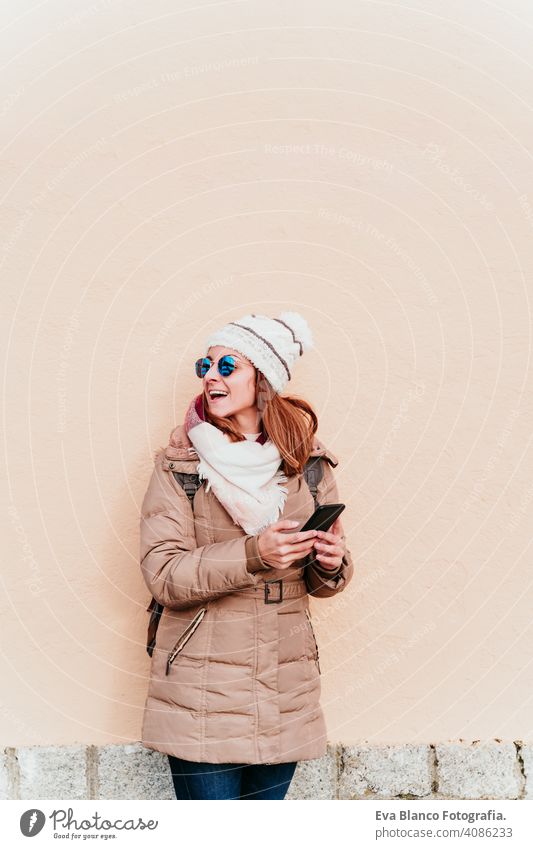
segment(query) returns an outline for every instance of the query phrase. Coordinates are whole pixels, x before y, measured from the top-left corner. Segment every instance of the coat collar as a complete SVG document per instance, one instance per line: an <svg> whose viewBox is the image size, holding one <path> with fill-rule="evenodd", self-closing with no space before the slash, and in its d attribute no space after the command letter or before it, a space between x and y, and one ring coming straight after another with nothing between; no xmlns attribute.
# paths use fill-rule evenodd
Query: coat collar
<svg viewBox="0 0 533 849"><path fill-rule="evenodd" d="M164 461L172 463L187 461L193 463L198 463L199 457L188 437L183 424L180 424L171 431L168 445L164 451ZM310 455L311 457L322 456L335 468L338 464L338 457L324 445L315 434L313 438L313 448ZM175 466L170 466L171 470Z"/></svg>

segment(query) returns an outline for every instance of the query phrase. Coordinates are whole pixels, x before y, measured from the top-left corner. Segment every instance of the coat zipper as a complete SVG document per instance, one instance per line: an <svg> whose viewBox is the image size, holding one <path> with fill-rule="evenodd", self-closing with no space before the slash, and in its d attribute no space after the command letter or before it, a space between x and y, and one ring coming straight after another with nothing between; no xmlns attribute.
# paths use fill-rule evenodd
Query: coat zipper
<svg viewBox="0 0 533 849"><path fill-rule="evenodd" d="M316 653L316 662L319 673L321 674L320 666L319 661L319 655L318 646L314 630L309 613L307 609L305 609L305 612L311 631L315 645Z"/></svg>
<svg viewBox="0 0 533 849"><path fill-rule="evenodd" d="M191 621L182 633L168 655L166 667L166 675L168 675L170 670L170 666L173 662L178 653L179 653L188 641L200 623L208 608L202 607Z"/></svg>

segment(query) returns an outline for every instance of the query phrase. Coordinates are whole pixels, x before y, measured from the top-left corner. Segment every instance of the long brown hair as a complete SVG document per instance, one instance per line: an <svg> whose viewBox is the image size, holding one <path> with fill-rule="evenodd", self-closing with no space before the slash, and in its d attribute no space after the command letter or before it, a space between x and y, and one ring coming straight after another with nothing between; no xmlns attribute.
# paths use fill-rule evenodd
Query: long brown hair
<svg viewBox="0 0 533 849"><path fill-rule="evenodd" d="M314 436L318 428L318 419L311 405L303 399L296 396L281 396L276 392L260 370L256 368L256 402L261 420L261 431L278 447L282 460L281 469L283 474L289 476L302 473L305 464L311 453ZM242 441L246 438L229 418L216 416L209 409L205 389L202 394L203 407L205 419L228 435L232 442Z"/></svg>

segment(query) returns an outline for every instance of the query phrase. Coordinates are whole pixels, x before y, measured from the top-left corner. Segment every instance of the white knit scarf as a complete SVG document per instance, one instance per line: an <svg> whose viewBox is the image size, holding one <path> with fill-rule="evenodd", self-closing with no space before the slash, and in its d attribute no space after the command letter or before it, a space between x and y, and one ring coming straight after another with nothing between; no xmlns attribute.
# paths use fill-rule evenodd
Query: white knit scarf
<svg viewBox="0 0 533 849"><path fill-rule="evenodd" d="M264 444L247 440L240 442L231 442L226 434L210 423L202 420L198 414L195 399L191 403L185 419L186 432L193 446L188 452L196 451L200 459L198 470L200 480L207 480L206 493L211 489L236 524L240 525L247 534L257 534L277 520L283 511L288 491L282 484L287 482L287 478L279 469L282 458L276 445L268 438Z"/></svg>

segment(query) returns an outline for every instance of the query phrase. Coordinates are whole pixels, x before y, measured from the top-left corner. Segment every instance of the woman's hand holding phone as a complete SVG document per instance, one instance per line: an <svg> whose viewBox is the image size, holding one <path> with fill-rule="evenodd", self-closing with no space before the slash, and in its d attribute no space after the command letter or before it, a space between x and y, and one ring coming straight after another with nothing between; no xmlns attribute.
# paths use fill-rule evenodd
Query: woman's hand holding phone
<svg viewBox="0 0 533 849"><path fill-rule="evenodd" d="M269 526L258 535L257 541L259 553L262 560L274 569L287 569L296 561L303 558L313 551L315 539L323 532L315 530L287 533L282 530L293 528L301 523L297 521L281 520Z"/></svg>
<svg viewBox="0 0 533 849"><path fill-rule="evenodd" d="M317 531L314 546L317 550L317 554L316 558L324 569L335 571L341 566L346 550L342 525L339 517L337 517L331 527L330 531Z"/></svg>

